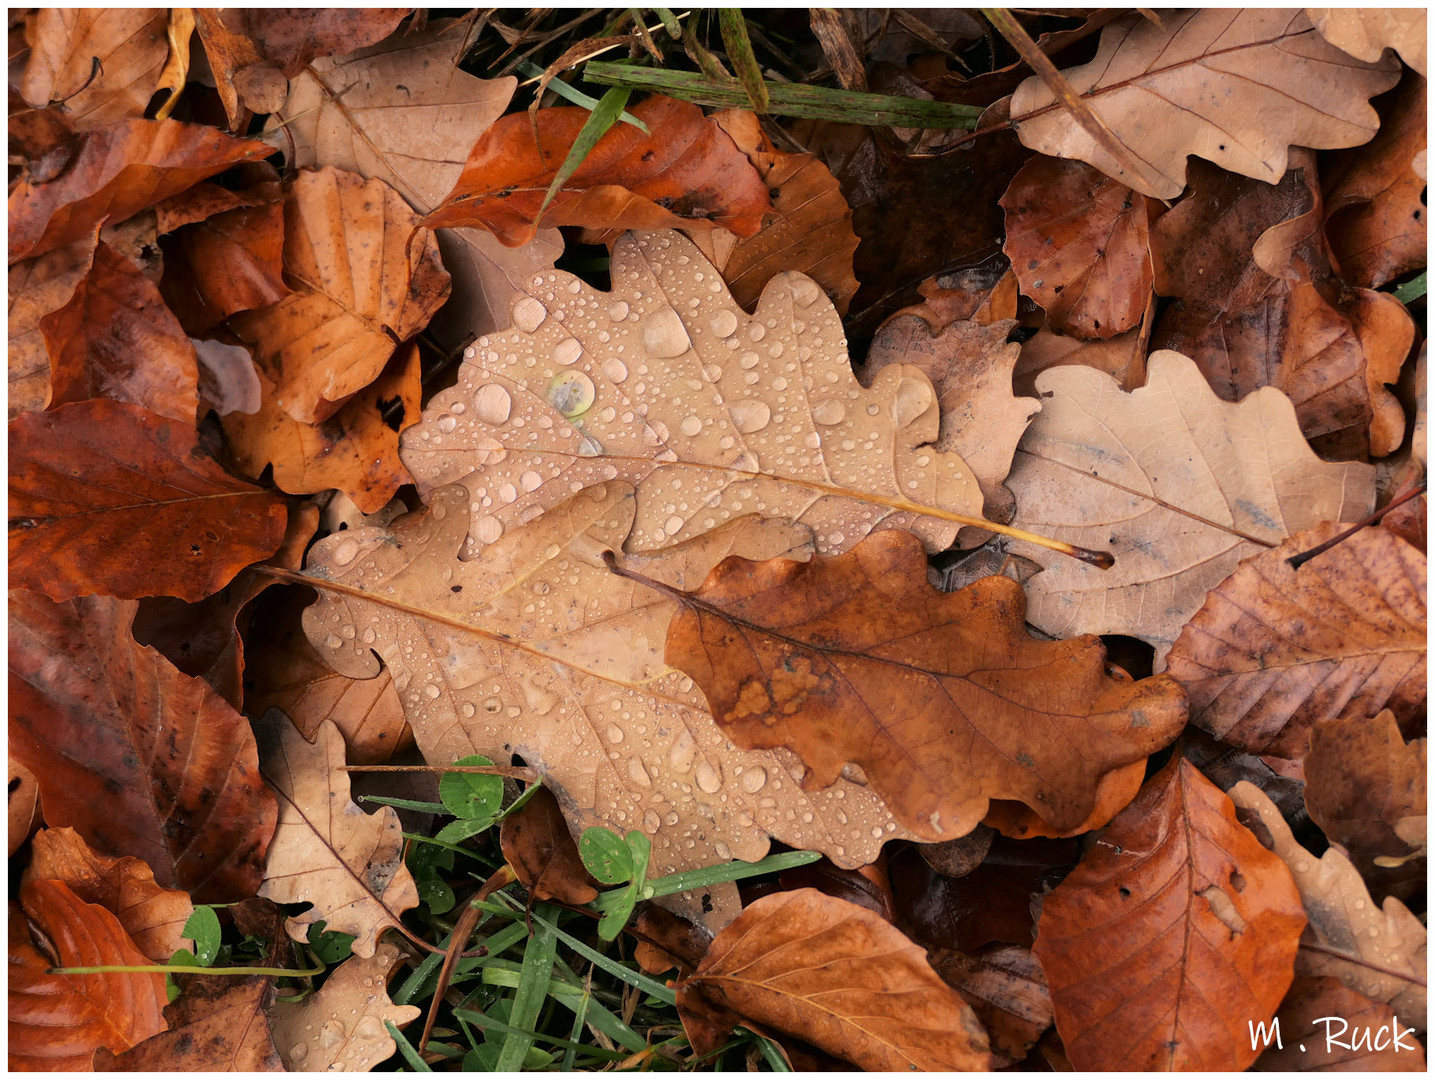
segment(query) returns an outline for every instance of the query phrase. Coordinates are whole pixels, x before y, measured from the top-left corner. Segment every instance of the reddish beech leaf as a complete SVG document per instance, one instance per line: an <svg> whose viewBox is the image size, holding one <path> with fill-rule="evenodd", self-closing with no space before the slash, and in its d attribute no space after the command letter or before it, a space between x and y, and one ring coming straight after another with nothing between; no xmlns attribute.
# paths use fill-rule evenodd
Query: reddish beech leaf
<svg viewBox="0 0 1435 1080"><path fill-rule="evenodd" d="M272 976L205 976L180 974L171 976L182 991L179 997L163 1010L169 1029L120 1054L99 1050L94 1057L94 1071L167 1072L285 1072L270 1032L270 1022L266 1012L274 996Z"/></svg>
<svg viewBox="0 0 1435 1080"><path fill-rule="evenodd" d="M12 1071L88 1071L93 1053L102 1046L122 1052L166 1028L162 1012L166 1001L164 975L157 973L50 974L48 968L60 966L142 965L151 963L134 945L115 916L100 905L82 902L61 880L31 880L19 890L24 914L11 907L9 933L9 1009L8 1054ZM27 931L27 918L34 924L37 933Z"/></svg>
<svg viewBox="0 0 1435 1080"><path fill-rule="evenodd" d="M1231 801L1179 756L1146 783L1140 796L1107 827L1100 843L1089 849L1075 870L1044 900L1034 949L1051 991L1057 1028L1072 1064L1079 1070L1241 1070L1260 1052L1250 1041L1247 1022L1269 1020L1292 980L1297 946L1306 921L1298 892L1285 865L1238 823Z"/></svg>
<svg viewBox="0 0 1435 1080"><path fill-rule="evenodd" d="M261 159L273 153L272 147L257 140L231 138L209 126L175 121L130 119L91 129L62 173L46 183L23 178L9 195L9 261L40 255L88 236L103 218L115 224L241 161ZM43 167L43 162L32 165L32 172Z"/></svg>
<svg viewBox="0 0 1435 1080"><path fill-rule="evenodd" d="M13 265L9 269L9 349L8 368L9 414L11 419L22 412L47 408L51 399L50 362L41 327L41 320L67 303L89 270L95 249L96 239L92 237Z"/></svg>
<svg viewBox="0 0 1435 1080"><path fill-rule="evenodd" d="M697 593L675 593L682 605L669 630L667 660L701 685L717 722L734 742L748 749L787 747L806 765L805 789L830 786L849 762L859 765L900 822L923 840L965 835L986 815L990 799L1022 800L1059 828L1075 827L1092 812L1101 775L1152 753L1175 737L1187 719L1185 696L1168 676L1123 683L1105 673L1103 646L1092 636L1057 642L1039 642L1025 632L1023 587L1003 576L987 577L956 593L939 593L927 584L925 552L920 540L906 532L883 529L841 556L818 556L806 564L776 558L759 564L733 556L717 566Z"/></svg>
<svg viewBox="0 0 1435 1080"><path fill-rule="evenodd" d="M131 262L102 242L96 247L91 267L64 306L40 319L40 327L51 361L52 405L103 397L138 405L156 414L193 424L198 406L198 366L194 347L152 282Z"/></svg>
<svg viewBox="0 0 1435 1080"><path fill-rule="evenodd" d="M516 248L534 237L539 227L573 225L607 229L708 229L718 224L743 237L755 235L771 206L767 189L755 168L722 129L693 104L655 95L629 110L652 132L647 136L629 124L617 123L600 139L539 219L546 192L590 112L573 106L542 109L533 117L521 112L501 118L477 141L453 190L422 223L431 228L475 225L492 231L504 244Z"/></svg>
<svg viewBox="0 0 1435 1080"><path fill-rule="evenodd" d="M8 762L8 853L11 857L27 841L38 822L38 782L31 771L11 757Z"/></svg>
<svg viewBox="0 0 1435 1080"><path fill-rule="evenodd" d="M513 868L520 882L539 900L556 899L567 904L584 904L596 898L598 891L592 878L584 866L557 800L547 787L543 787L515 812L505 817L500 830L500 841L504 857Z"/></svg>
<svg viewBox="0 0 1435 1080"><path fill-rule="evenodd" d="M200 450L193 423L176 421L121 402L98 399L70 404L49 412L24 414L10 423L10 584L39 591L59 601L96 592L126 598L166 594L194 601L216 592L245 566L272 555L283 537L286 514L282 497L230 477Z"/></svg>
<svg viewBox="0 0 1435 1080"><path fill-rule="evenodd" d="M233 210L260 206L279 201L277 184L278 178L276 172L273 177L243 192L234 191L215 182L201 182L155 205L156 230L159 235L169 234L187 225L194 224ZM249 167L264 169L270 168L266 162Z"/></svg>
<svg viewBox="0 0 1435 1080"><path fill-rule="evenodd" d="M257 749L249 725L204 682L181 674L155 650L136 645L129 631L137 603L94 596L56 605L35 594L16 590L10 594L10 751L38 777L46 821L54 827L71 826L102 854L139 857L153 869L158 884L183 888L202 901L224 901L253 894L261 879L265 852L275 826L277 806L259 776Z"/></svg>
<svg viewBox="0 0 1435 1080"><path fill-rule="evenodd" d="M931 957L933 969L966 1000L988 1032L997 1069L1023 1060L1041 1035L1053 1023L1052 1004L1042 970L1029 948L1013 945L996 945L970 955L950 950L936 950Z"/></svg>
<svg viewBox="0 0 1435 1080"><path fill-rule="evenodd" d="M678 984L678 1008L692 1045L700 1055L718 1048L735 1022L748 1021L798 1037L865 1070L976 1070L990 1068L987 1036L968 1005L932 971L921 948L869 910L808 888L761 898L748 907L717 936L694 975Z"/></svg>
<svg viewBox="0 0 1435 1080"><path fill-rule="evenodd" d="M644 971L650 974L659 974L677 967L680 976L685 976L696 970L708 948L710 939L691 922L655 904L646 904L641 909L632 928L639 940L634 949L634 959Z"/></svg>
<svg viewBox="0 0 1435 1080"><path fill-rule="evenodd" d="M1256 752L1300 761L1307 755L1310 728L1319 721L1354 714L1371 716L1388 707L1402 724L1416 724L1424 715L1426 696L1426 558L1420 551L1383 529L1365 529L1294 570L1286 559L1326 541L1343 527L1332 523L1297 533L1278 546L1243 560L1233 574L1209 592L1202 607L1188 622L1168 655L1167 672L1188 688L1192 722L1223 741Z"/></svg>
<svg viewBox="0 0 1435 1080"><path fill-rule="evenodd" d="M283 282L284 207L277 201L266 204L233 208L179 228L160 243L165 257L165 273L160 286L167 302L189 334L199 336L234 314L278 303L292 291Z"/></svg>
<svg viewBox="0 0 1435 1080"><path fill-rule="evenodd" d="M285 206L284 272L300 289L273 305L236 316L230 323L241 338L256 346L256 357L276 381L275 403L296 420L313 424L333 416L347 400L381 374L398 344L421 330L449 295L449 280L432 233L413 233L419 220L396 191L379 179L364 181L358 174L327 168L301 172L290 187Z"/></svg>
<svg viewBox="0 0 1435 1080"><path fill-rule="evenodd" d="M38 110L54 102L80 130L117 120L143 117L170 52L166 34L169 13L167 9L113 7L109 8L39 8L26 18L25 38L31 52L19 85L25 101Z"/></svg>
<svg viewBox="0 0 1435 1080"><path fill-rule="evenodd" d="M1370 999L1344 985L1336 978L1296 976L1277 1014L1280 1036L1279 1045L1267 1045L1253 1066L1252 1071L1426 1072L1426 1059L1420 1044L1410 1037L1411 1029L1400 1023L1399 1029L1406 1033L1397 1048L1394 1044L1394 1025L1399 1022L1390 1006Z"/></svg>
<svg viewBox="0 0 1435 1080"><path fill-rule="evenodd" d="M1138 324L1147 305L1154 279L1148 240L1149 200L1083 162L1036 156L1022 167L999 202L1005 211L1006 237L1003 247L1025 293L1045 309L1050 330L1086 338L1109 338Z"/></svg>
<svg viewBox="0 0 1435 1080"><path fill-rule="evenodd" d="M264 59L276 65L286 78L294 78L313 59L335 53L345 53L371 46L389 36L413 9L360 8L356 9L307 9L239 8L221 9L223 22L230 31L248 36Z"/></svg>

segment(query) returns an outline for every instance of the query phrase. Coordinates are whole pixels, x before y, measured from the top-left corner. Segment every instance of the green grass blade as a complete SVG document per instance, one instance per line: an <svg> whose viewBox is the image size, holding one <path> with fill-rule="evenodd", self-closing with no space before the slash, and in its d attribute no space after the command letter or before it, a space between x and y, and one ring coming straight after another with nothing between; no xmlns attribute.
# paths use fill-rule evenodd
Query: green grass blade
<svg viewBox="0 0 1435 1080"><path fill-rule="evenodd" d="M646 881L641 896L646 899L709 887L713 885L810 864L821 859L821 853L812 851L798 851L769 856L754 863L737 861L661 877ZM622 901L622 890L609 890L602 893L592 905L597 911L604 912Z"/></svg>
<svg viewBox="0 0 1435 1080"><path fill-rule="evenodd" d="M385 1025L390 1035L394 1040L402 1056L415 1071L428 1072L433 1071L430 1067L422 1058L405 1037L390 1020L385 1020Z"/></svg>
<svg viewBox="0 0 1435 1080"><path fill-rule="evenodd" d="M1427 272L1422 272L1416 277L1393 290L1394 297L1403 304L1407 305L1427 294Z"/></svg>
<svg viewBox="0 0 1435 1080"><path fill-rule="evenodd" d="M586 1021L631 1052L638 1052L646 1047L646 1040L600 1003L592 999L581 987L570 981L561 981L556 977L549 982L548 994L561 1005L576 1012L582 1005L583 999L587 996L588 1004L585 1009ZM483 979L484 984L507 987L521 986L522 973L510 964L495 965L484 968ZM562 1042L547 1036L538 1035L540 1040Z"/></svg>
<svg viewBox="0 0 1435 1080"><path fill-rule="evenodd" d="M547 921L535 912L533 922L542 925L556 934L558 939L586 959L623 981L640 989L671 1007L677 1005L674 991L653 979L631 969L593 949Z"/></svg>
<svg viewBox="0 0 1435 1080"><path fill-rule="evenodd" d="M549 84L547 88L571 103L591 111L598 106L599 100L558 79L554 78ZM528 78L537 79L543 76L545 70L531 61L525 60L518 65L517 70ZM652 134L644 122L625 111L620 114L619 120L637 128L646 135Z"/></svg>
<svg viewBox="0 0 1435 1080"><path fill-rule="evenodd" d="M369 795L361 795L355 800L361 803L370 803L390 806L413 811L447 815L448 811L444 805L440 803Z"/></svg>
<svg viewBox="0 0 1435 1080"><path fill-rule="evenodd" d="M455 1010L455 1015L467 1023L500 1034L516 1036L529 1034L493 1018L471 1010L459 1008ZM621 1053L556 1037L539 1034L534 1036L538 1041L587 1053L611 1061L622 1060L626 1055ZM512 982L503 982L496 985L516 985Z"/></svg>
<svg viewBox="0 0 1435 1080"><path fill-rule="evenodd" d="M768 1039L753 1032L753 1036L757 1043L762 1056L774 1072L791 1072L792 1069L779 1049Z"/></svg>
<svg viewBox="0 0 1435 1080"><path fill-rule="evenodd" d="M747 94L752 111L759 114L767 113L769 104L769 94L762 76L761 66L756 57L748 34L746 22L741 9L725 9L718 9L720 31L728 57Z"/></svg>
<svg viewBox="0 0 1435 1080"><path fill-rule="evenodd" d="M550 914L557 910L550 905L539 905L533 915L535 929L525 949L520 981L515 993L510 1013L511 1024L517 1031L508 1035L501 1048L495 1072L518 1071L534 1041L534 1029L548 994L556 953L558 931L555 926L540 918L538 911L546 909Z"/></svg>
<svg viewBox="0 0 1435 1080"><path fill-rule="evenodd" d="M564 185L578 169L596 143L616 122L631 93L631 87L615 87L605 93L585 122L562 165L551 182L537 217L541 218Z"/></svg>

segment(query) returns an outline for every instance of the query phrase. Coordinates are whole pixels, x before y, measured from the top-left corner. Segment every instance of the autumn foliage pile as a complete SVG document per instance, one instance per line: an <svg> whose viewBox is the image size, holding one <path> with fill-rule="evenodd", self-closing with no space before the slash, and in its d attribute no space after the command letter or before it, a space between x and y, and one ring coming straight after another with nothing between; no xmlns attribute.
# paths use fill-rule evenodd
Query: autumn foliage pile
<svg viewBox="0 0 1435 1080"><path fill-rule="evenodd" d="M862 126L638 96L579 162L567 159L590 114L577 104L511 109L516 78L479 79L458 64L484 41L537 41L544 11L510 27L492 13L436 22L408 10L46 9L10 14L10 1067L18 1069L372 1069L420 1010L391 1002L386 984L438 952L398 813L355 804L346 766L487 758L548 790L502 823L503 887L585 911L565 929L593 944L594 888L571 840L594 826L648 837L653 877L765 857L775 842L825 859L741 890L730 878L641 906L621 955L672 987L693 1064L747 1026L805 1068L1424 1069L1426 630L1423 301L1408 280L1426 266L1424 13L1234 9L981 19L960 12L768 13L799 46L774 58L845 88L984 107L976 132ZM264 973L164 975L195 905L227 904L226 925L266 949ZM550 74L614 46L737 82L690 24L633 28L632 13L554 59ZM302 1002L275 997L275 982L320 921L353 949ZM1404 1040L1332 1050L1311 1027L1323 1015ZM580 241L605 256L606 277L554 267ZM418 1049L433 1064L461 1058L446 1032ZM1255 1038L1277 1017L1285 1047Z"/></svg>

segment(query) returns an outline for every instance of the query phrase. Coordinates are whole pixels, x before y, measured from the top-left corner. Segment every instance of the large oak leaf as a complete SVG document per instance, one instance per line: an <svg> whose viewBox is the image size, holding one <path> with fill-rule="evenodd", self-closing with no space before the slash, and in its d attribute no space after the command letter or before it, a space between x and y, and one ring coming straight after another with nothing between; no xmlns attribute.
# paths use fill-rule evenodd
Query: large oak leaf
<svg viewBox="0 0 1435 1080"><path fill-rule="evenodd" d="M1360 519L1374 506L1374 469L1361 463L1331 464L1318 460L1300 433L1290 401L1275 388L1260 389L1237 404L1219 402L1191 360L1164 350L1149 357L1147 385L1127 394L1104 372L1077 367L1055 367L1037 378L1043 406L1022 440L1007 484L1017 497L1016 526L1073 543L1111 550L1117 560L1111 570L1098 570L1024 542L1011 542L1010 549L1047 567L1028 582L1029 621L1056 636L1083 633L1134 635L1156 646L1158 663L1209 590L1232 572L1241 559L1321 521Z"/></svg>
<svg viewBox="0 0 1435 1080"><path fill-rule="evenodd" d="M1107 675L1104 648L1094 636L1062 642L1040 642L1026 634L1022 586L1001 575L985 578L956 593L942 593L928 585L924 548L913 535L884 529L842 556L818 556L810 562L726 560L695 593L678 597L683 607L669 630L667 661L701 685L717 721L734 743L751 748L787 747L808 767L803 783L810 789L831 785L849 763L858 765L901 823L922 839L939 840L969 833L987 812L990 799L1020 800L1060 828L1076 827L1091 813L1101 775L1152 753L1175 737L1187 720L1184 693L1166 676L1134 683Z"/></svg>
<svg viewBox="0 0 1435 1080"><path fill-rule="evenodd" d="M1307 8L1306 13L1322 36L1345 52L1361 60L1372 61L1379 59L1387 47L1396 50L1404 61L1423 76L1427 70L1427 21L1423 9L1355 8L1331 9Z"/></svg>
<svg viewBox="0 0 1435 1080"><path fill-rule="evenodd" d="M1113 821L1071 874L1043 902L1034 952L1045 973L1065 1051L1077 1069L1096 1071L1241 1070L1260 1052L1248 1037L1247 1021L1269 1022L1291 982L1298 941L1306 920L1289 870L1237 821L1233 803L1183 758L1177 757L1147 783L1140 796Z"/></svg>

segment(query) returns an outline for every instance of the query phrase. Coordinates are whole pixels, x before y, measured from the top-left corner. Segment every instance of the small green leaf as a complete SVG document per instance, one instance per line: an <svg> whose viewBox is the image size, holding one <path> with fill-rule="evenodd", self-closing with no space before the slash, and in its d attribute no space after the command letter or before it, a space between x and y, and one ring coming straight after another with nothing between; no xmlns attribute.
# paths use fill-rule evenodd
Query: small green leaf
<svg viewBox="0 0 1435 1080"><path fill-rule="evenodd" d="M456 902L456 897L452 889L446 882L434 878L417 882L417 888L421 902L427 906L432 913L441 914L452 909Z"/></svg>
<svg viewBox="0 0 1435 1080"><path fill-rule="evenodd" d="M204 967L212 965L218 954L221 943L222 933L214 908L206 905L196 906L182 929L182 937L193 942L196 962Z"/></svg>
<svg viewBox="0 0 1435 1080"><path fill-rule="evenodd" d="M538 215L539 220L564 185L575 173L599 139L616 123L631 93L631 89L627 87L614 87L606 92L592 111L579 132L567 156L551 182Z"/></svg>
<svg viewBox="0 0 1435 1080"><path fill-rule="evenodd" d="M352 946L355 936L350 934L324 930L325 922L317 921L310 930L308 942L310 948L323 963L331 965L341 962L352 954Z"/></svg>
<svg viewBox="0 0 1435 1080"><path fill-rule="evenodd" d="M604 827L596 826L585 830L579 840L579 852L584 865L597 880L604 884L619 884L632 879L634 872L633 854L628 844L614 832Z"/></svg>
<svg viewBox="0 0 1435 1080"><path fill-rule="evenodd" d="M496 775L452 772L442 774L439 783L440 796L445 807L456 817L462 819L486 818L492 819L500 810L503 793L503 779ZM493 761L481 755L471 755L454 762L457 766L493 766Z"/></svg>
<svg viewBox="0 0 1435 1080"><path fill-rule="evenodd" d="M639 897L639 888L637 880L631 882L613 904L601 917L598 926L598 935L601 940L611 942L616 938L630 917Z"/></svg>
<svg viewBox="0 0 1435 1080"><path fill-rule="evenodd" d="M645 834L636 830L631 830L626 834L625 844L630 854L633 870L630 876L636 885L641 886L645 878L651 854L651 841Z"/></svg>

